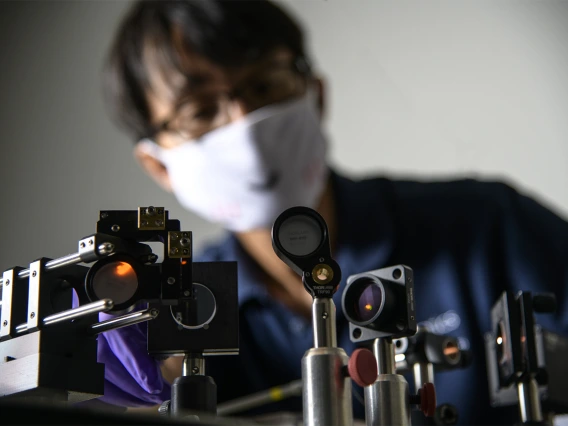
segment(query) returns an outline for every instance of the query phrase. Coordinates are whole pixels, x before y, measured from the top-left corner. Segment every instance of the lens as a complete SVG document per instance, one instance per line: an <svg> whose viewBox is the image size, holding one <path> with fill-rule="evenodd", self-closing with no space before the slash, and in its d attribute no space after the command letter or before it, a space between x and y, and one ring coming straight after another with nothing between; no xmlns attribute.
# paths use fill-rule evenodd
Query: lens
<svg viewBox="0 0 568 426"><path fill-rule="evenodd" d="M323 237L323 232L319 223L314 219L305 215L297 215L286 219L281 225L278 231L278 239L284 250L295 256L305 256L314 252L321 244Z"/></svg>
<svg viewBox="0 0 568 426"><path fill-rule="evenodd" d="M193 297L187 302L171 307L172 316L178 325L186 329L192 329L207 328L209 323L212 321L216 313L216 301L215 297L209 288L201 284L193 283Z"/></svg>
<svg viewBox="0 0 568 426"><path fill-rule="evenodd" d="M381 310L383 302L383 293L380 287L373 282L366 285L363 289L356 303L355 309L355 313L359 321L369 321Z"/></svg>
<svg viewBox="0 0 568 426"><path fill-rule="evenodd" d="M108 263L101 267L96 272L91 281L91 286L92 290L98 299L112 299L115 305L122 304L132 298L138 288L138 279L136 273L130 264L122 261Z"/></svg>

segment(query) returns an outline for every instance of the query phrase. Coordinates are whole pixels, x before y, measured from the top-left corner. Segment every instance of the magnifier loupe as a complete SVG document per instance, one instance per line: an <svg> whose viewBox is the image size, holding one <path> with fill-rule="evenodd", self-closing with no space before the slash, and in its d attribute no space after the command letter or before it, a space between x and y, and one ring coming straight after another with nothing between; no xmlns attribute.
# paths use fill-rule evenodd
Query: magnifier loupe
<svg viewBox="0 0 568 426"><path fill-rule="evenodd" d="M315 210L305 207L294 207L285 211L276 219L272 231L272 240L274 249L279 258L297 273L302 276L305 287L314 297L331 297L336 290L341 279L341 273L338 265L331 257L331 253L328 230L325 221Z"/></svg>

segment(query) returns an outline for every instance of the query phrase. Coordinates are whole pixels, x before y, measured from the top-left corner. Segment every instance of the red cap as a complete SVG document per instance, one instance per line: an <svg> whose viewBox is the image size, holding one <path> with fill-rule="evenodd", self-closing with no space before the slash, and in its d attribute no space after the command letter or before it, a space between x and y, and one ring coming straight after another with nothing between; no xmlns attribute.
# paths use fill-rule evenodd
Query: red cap
<svg viewBox="0 0 568 426"><path fill-rule="evenodd" d="M425 383L421 389L419 389L418 393L420 397L420 408L426 417L432 417L435 415L436 405L436 395L435 388L433 383Z"/></svg>
<svg viewBox="0 0 568 426"><path fill-rule="evenodd" d="M349 375L359 386L364 387L372 384L377 380L378 371L377 362L373 354L370 350L363 348L357 348L352 354L348 363L348 369Z"/></svg>

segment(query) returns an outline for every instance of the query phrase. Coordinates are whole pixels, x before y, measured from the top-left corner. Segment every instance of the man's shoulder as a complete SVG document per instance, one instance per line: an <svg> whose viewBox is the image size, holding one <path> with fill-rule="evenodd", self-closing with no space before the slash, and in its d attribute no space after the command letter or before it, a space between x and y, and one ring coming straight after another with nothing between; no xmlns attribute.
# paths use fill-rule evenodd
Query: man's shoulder
<svg viewBox="0 0 568 426"><path fill-rule="evenodd" d="M452 178L444 177L414 178L383 176L368 176L352 181L354 193L375 194L380 198L380 202L394 206L411 208L417 212L421 209L434 210L438 208L452 210L485 208L493 206L495 208L504 208L520 197L528 198L518 192L513 183L501 178L485 179L474 177Z"/></svg>

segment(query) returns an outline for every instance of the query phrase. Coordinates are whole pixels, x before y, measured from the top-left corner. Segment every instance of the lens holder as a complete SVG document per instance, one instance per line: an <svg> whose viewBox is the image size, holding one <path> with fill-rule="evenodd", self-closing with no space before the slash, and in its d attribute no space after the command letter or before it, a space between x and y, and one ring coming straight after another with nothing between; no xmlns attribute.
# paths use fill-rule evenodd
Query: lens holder
<svg viewBox="0 0 568 426"><path fill-rule="evenodd" d="M362 342L381 337L401 338L414 335L417 329L414 303L412 270L403 264L349 276L342 299L342 307L345 315L350 324L350 337L353 342Z"/></svg>

